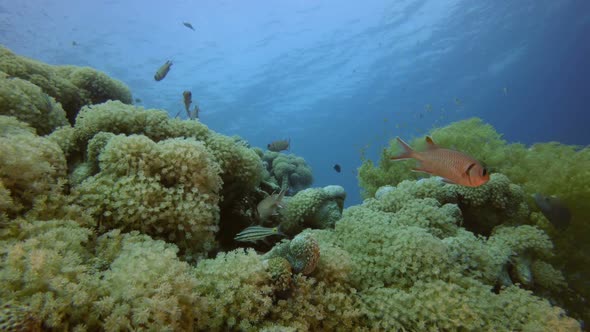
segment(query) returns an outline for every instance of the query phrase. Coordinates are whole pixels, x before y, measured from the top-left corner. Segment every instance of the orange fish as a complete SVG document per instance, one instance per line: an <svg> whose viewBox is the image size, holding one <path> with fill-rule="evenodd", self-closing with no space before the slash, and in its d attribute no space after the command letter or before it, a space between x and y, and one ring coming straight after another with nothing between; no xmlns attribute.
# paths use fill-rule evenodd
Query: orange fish
<svg viewBox="0 0 590 332"><path fill-rule="evenodd" d="M471 187L477 187L482 185L489 181L490 176L488 170L479 162L475 159L465 154L458 151L442 148L436 145L431 138L427 136L426 140L428 147L426 151L420 152L415 151L405 142L401 138L397 137L398 142L404 151L400 155L390 158L393 160L416 159L419 163L418 167L412 170L419 172L423 172L442 177L445 182L455 184Z"/></svg>

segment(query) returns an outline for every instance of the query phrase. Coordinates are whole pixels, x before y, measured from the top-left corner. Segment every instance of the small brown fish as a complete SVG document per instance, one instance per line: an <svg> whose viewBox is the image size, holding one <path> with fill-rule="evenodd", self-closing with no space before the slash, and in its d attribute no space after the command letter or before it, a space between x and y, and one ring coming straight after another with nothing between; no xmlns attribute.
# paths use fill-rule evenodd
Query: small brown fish
<svg viewBox="0 0 590 332"><path fill-rule="evenodd" d="M398 142L404 151L400 155L390 158L393 160L416 159L419 163L418 167L412 170L419 172L423 172L442 177L445 182L455 184L471 187L478 187L488 182L490 177L488 170L480 163L475 159L461 152L453 150L442 148L436 145L431 138L427 136L426 140L428 147L426 151L420 152L415 151L405 142L401 138L397 137Z"/></svg>
<svg viewBox="0 0 590 332"><path fill-rule="evenodd" d="M164 64L159 68L154 76L154 78L156 81L160 81L165 78L169 71L173 63L169 60L167 60L165 64Z"/></svg>
<svg viewBox="0 0 590 332"><path fill-rule="evenodd" d="M260 221L265 221L273 215L277 215L277 208L281 207L281 203L284 196L287 190L288 189L284 188L277 194L273 194L265 198L257 204L257 208L258 216Z"/></svg>
<svg viewBox="0 0 590 332"><path fill-rule="evenodd" d="M185 107L186 113L187 111L188 118L191 118L190 106L192 102L192 95L191 91L185 90L183 93L183 99Z"/></svg>
<svg viewBox="0 0 590 332"><path fill-rule="evenodd" d="M286 140L280 140L274 141L267 145L268 150L275 152L279 152L285 150L289 150L290 144L290 138Z"/></svg>

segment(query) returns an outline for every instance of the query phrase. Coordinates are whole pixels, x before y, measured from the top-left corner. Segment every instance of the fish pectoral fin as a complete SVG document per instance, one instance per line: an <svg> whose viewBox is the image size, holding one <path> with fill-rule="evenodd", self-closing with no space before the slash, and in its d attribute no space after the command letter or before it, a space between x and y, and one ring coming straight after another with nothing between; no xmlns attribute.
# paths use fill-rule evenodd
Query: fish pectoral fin
<svg viewBox="0 0 590 332"><path fill-rule="evenodd" d="M456 183L449 179L445 178L441 178L441 181L447 184L456 184Z"/></svg>
<svg viewBox="0 0 590 332"><path fill-rule="evenodd" d="M416 172L426 173L432 175L431 173L424 169L419 167L417 167L412 169L411 170L411 171Z"/></svg>

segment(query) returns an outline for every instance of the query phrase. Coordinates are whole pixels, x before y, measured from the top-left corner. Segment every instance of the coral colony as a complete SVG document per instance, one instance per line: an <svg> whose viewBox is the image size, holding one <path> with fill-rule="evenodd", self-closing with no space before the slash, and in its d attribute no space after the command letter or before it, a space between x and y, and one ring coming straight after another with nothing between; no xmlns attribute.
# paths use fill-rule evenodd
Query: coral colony
<svg viewBox="0 0 590 332"><path fill-rule="evenodd" d="M343 210L346 194L340 185L312 188L312 172L303 157L251 147L241 139L218 134L199 121L174 119L165 111L134 106L130 90L122 83L90 68L47 65L0 49L0 330L19 331L49 330L62 331L128 330L209 331L459 331L577 331L581 324L564 311L563 291L569 288L563 262L575 256L571 245L588 238L589 195L590 169L575 166L590 159L590 151L553 143L526 146L506 143L495 130L478 119L468 119L429 133L440 146L455 147L494 168L488 184L473 188L445 183L436 177L418 179L408 162L394 162L390 158L401 151L394 141L376 165L367 159L358 171L366 201ZM557 195L573 212L568 229L556 229L533 203L532 194ZM253 226L275 232L252 241L235 241L234 236ZM282 191L286 194L263 219L258 216L258 203ZM409 144L423 151L424 136Z"/></svg>

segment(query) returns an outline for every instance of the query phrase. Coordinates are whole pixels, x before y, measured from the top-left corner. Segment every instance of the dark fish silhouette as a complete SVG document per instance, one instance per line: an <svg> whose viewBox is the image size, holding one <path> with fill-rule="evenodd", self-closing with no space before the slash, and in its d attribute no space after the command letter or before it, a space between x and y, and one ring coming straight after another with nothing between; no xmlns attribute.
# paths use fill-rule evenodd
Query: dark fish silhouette
<svg viewBox="0 0 590 332"><path fill-rule="evenodd" d="M135 98L135 102L137 103L141 103L143 101L139 98Z"/></svg>
<svg viewBox="0 0 590 332"><path fill-rule="evenodd" d="M268 150L275 152L279 152L284 150L288 150L290 146L290 138L287 140L280 140L274 141L267 145Z"/></svg>
<svg viewBox="0 0 590 332"><path fill-rule="evenodd" d="M165 78L169 71L171 66L172 66L172 62L169 60L159 68L156 73L154 77L154 78L156 81L160 81Z"/></svg>
<svg viewBox="0 0 590 332"><path fill-rule="evenodd" d="M182 24L186 27L194 31L195 31L195 30L191 23L187 22L183 22Z"/></svg>
<svg viewBox="0 0 590 332"><path fill-rule="evenodd" d="M569 226L571 219L571 213L569 209L558 197L552 196L545 196L539 193L535 193L533 197L536 204L543 214L557 229L561 230L565 230Z"/></svg>
<svg viewBox="0 0 590 332"><path fill-rule="evenodd" d="M341 172L341 166L339 164L335 164L333 167L336 172L339 173Z"/></svg>
<svg viewBox="0 0 590 332"><path fill-rule="evenodd" d="M187 90L183 92L183 100L187 114L189 117L190 119L190 106L192 102L192 92Z"/></svg>

